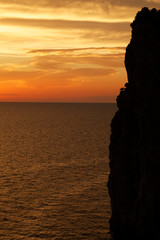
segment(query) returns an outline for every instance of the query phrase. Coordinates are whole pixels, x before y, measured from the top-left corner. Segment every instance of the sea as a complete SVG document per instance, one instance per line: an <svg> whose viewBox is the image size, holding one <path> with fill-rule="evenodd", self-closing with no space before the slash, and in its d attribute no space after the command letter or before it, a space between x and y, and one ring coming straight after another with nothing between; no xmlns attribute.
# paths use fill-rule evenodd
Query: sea
<svg viewBox="0 0 160 240"><path fill-rule="evenodd" d="M109 170L108 148L110 139L110 123L117 109L116 104L108 103L0 103L0 240L40 240L44 239L57 240L106 240L110 239L109 219L111 214L110 199L108 193L107 185Z"/></svg>

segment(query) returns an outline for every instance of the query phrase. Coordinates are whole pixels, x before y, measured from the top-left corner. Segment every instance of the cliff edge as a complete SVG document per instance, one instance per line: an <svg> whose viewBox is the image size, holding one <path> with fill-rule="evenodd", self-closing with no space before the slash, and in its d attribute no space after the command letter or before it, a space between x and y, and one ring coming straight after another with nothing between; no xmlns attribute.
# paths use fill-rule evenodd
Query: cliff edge
<svg viewBox="0 0 160 240"><path fill-rule="evenodd" d="M160 104L160 10L144 8L136 15L135 19L131 25L132 29L132 37L130 42L126 49L125 64L128 77L128 82L121 90L117 100L118 109L112 121L111 126L110 159L110 173L108 185L111 200L112 214L110 221L110 227L113 239L117 240L121 239L126 240L149 240L160 239L160 199L159 195L160 191Z"/></svg>

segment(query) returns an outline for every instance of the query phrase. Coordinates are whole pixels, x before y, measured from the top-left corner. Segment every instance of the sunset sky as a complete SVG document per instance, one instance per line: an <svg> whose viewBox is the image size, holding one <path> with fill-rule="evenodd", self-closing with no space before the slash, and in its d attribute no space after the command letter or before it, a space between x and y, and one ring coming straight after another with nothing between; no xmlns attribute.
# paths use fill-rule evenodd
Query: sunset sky
<svg viewBox="0 0 160 240"><path fill-rule="evenodd" d="M125 49L130 40L131 34L130 24L133 20L137 11L146 6L150 8L156 7L160 9L160 0L0 0L0 101L59 102L115 102L116 96L126 81L126 72L124 66L124 57Z"/></svg>

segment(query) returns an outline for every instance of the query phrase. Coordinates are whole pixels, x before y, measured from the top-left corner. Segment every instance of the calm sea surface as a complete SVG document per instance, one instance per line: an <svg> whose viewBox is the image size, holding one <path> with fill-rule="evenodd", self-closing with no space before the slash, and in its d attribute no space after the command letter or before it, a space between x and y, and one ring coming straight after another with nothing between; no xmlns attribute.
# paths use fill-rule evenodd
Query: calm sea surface
<svg viewBox="0 0 160 240"><path fill-rule="evenodd" d="M0 239L5 240L12 240L26 239L35 240L47 239L60 240L77 240L81 239L86 240L100 240L109 239L109 230L110 202L107 190L107 183L109 171L108 160L108 149L110 129L110 122L116 110L116 104L83 104L43 103L0 103Z"/></svg>

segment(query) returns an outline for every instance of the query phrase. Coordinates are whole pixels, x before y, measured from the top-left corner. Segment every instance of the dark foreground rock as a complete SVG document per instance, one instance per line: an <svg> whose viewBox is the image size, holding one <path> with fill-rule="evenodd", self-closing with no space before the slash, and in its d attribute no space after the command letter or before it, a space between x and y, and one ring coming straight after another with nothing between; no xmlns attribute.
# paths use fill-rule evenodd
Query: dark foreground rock
<svg viewBox="0 0 160 240"><path fill-rule="evenodd" d="M111 127L110 160L110 169L111 171L108 184L109 192L111 198L112 214L110 222L110 226L113 237L113 239L117 240L121 239L126 240L154 240L160 239L160 157L160 12L155 9L150 10L143 8L137 15L135 19L131 25L132 29L132 36L131 41L126 50L125 63L128 76L128 81L117 98L117 105L119 109L112 120Z"/></svg>

